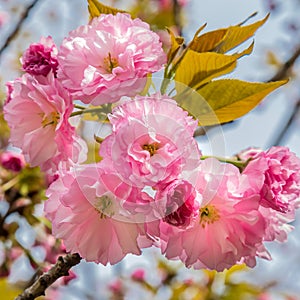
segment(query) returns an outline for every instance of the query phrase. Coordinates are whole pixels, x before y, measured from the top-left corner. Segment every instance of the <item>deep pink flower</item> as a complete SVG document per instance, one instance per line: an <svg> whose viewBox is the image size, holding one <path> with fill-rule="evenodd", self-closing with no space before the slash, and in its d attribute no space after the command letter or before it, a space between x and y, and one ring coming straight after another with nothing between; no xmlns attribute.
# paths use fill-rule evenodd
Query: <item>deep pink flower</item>
<svg viewBox="0 0 300 300"><path fill-rule="evenodd" d="M196 200L196 192L194 188L188 181L182 180L175 180L162 189L163 190L158 190L155 196L155 200L160 208L161 206L161 214L164 222L168 223L174 226L180 226L187 227L190 223L194 216L197 215L199 208L199 204Z"/></svg>
<svg viewBox="0 0 300 300"><path fill-rule="evenodd" d="M21 58L22 67L24 71L32 75L41 75L46 76L52 71L54 75L56 75L58 66L57 55L58 50L56 46L53 41L52 37L48 36L47 38L43 37L41 38L39 43L35 43L31 44L27 50L26 50Z"/></svg>
<svg viewBox="0 0 300 300"><path fill-rule="evenodd" d="M99 18L94 18L90 24L82 26L75 30L69 33L69 37L64 39L60 48L58 56L59 66L58 77L75 98L87 103L92 103L95 105L99 105L118 101L122 95L131 96L136 95L138 91L142 90L145 84L147 74L155 72L161 69L166 61L166 56L163 50L157 34L151 31L149 25L143 22L139 19L133 19L127 14L119 13L115 15L108 15L102 14Z"/></svg>
<svg viewBox="0 0 300 300"><path fill-rule="evenodd" d="M139 96L132 100L126 101L115 108L109 118L113 127L113 133L105 139L101 145L100 154L103 158L111 162L114 168L126 182L141 187L148 185L153 187L158 184L164 184L173 180L187 171L193 170L199 163L200 152L196 143L192 135L197 125L197 121L188 116L187 113L180 108L175 101L168 97L157 94L149 97L141 97Z"/></svg>
<svg viewBox="0 0 300 300"><path fill-rule="evenodd" d="M25 165L25 161L23 155L20 154L15 152L7 152L0 153L0 164L5 168L12 171L19 172Z"/></svg>
<svg viewBox="0 0 300 300"><path fill-rule="evenodd" d="M162 243L162 251L166 254L167 258L178 258L182 260L187 267L216 269L218 271L228 268L239 262L245 257L255 258L257 248L261 246L265 230L265 223L262 215L258 212L259 202L259 197L256 193L251 196L237 168L228 164L222 164L214 159L207 159L201 163L198 173L197 183L195 187L199 194L196 201L199 201L200 207L198 214L187 228L183 229L165 223L161 223L161 235L164 240Z"/></svg>
<svg viewBox="0 0 300 300"><path fill-rule="evenodd" d="M134 223L130 217L126 218L125 211L121 207L122 199L113 194L108 186L114 184L105 176L105 171L101 166L93 165L84 165L82 169L71 172L59 177L56 181L51 184L47 192L48 199L45 205L45 211L46 215L52 223L53 234L58 238L62 239L66 247L66 251L77 252L88 261L93 261L106 265L107 263L114 264L121 260L128 253L139 255L141 252L137 242L141 229L138 224ZM127 192L125 189L122 194L126 198Z"/></svg>
<svg viewBox="0 0 300 300"><path fill-rule="evenodd" d="M260 204L265 207L274 209L280 212L292 211L300 195L300 159L286 147L279 146L270 148L268 151L262 151L253 156L251 160L242 173L255 180L259 177L263 177L263 184L260 191L261 199Z"/></svg>
<svg viewBox="0 0 300 300"><path fill-rule="evenodd" d="M134 280L138 281L142 281L142 283L145 279L145 270L140 268L138 269L137 269L131 274L131 278Z"/></svg>
<svg viewBox="0 0 300 300"><path fill-rule="evenodd" d="M51 169L54 173L59 165L66 168L75 162L81 162L85 160L85 143L76 135L74 127L70 125L68 120L73 108L72 99L68 93L54 77L51 72L47 77L41 76L33 76L26 74L12 83L13 90L11 94L11 99L4 107L4 116L11 130L10 142L15 146L21 148L26 161L32 166L40 166L43 171Z"/></svg>

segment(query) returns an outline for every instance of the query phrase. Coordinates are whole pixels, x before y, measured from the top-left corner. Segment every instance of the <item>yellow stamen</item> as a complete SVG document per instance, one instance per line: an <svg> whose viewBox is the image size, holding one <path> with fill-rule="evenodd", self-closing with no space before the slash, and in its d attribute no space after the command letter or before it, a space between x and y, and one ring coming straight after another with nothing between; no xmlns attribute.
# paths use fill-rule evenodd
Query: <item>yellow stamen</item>
<svg viewBox="0 0 300 300"><path fill-rule="evenodd" d="M200 217L200 221L199 221L203 228L207 225L205 224L211 224L220 219L220 216L218 210L212 205L207 205L199 209Z"/></svg>
<svg viewBox="0 0 300 300"><path fill-rule="evenodd" d="M99 214L100 215L100 219L106 219L107 217L111 217L114 213L113 211L109 211L112 205L112 203L111 199L107 195L103 195L103 196L97 198L97 200L94 205L94 206L96 210Z"/></svg>
<svg viewBox="0 0 300 300"><path fill-rule="evenodd" d="M159 148L159 147L158 143L153 143L151 144L144 144L142 147L142 149L148 151L150 154L150 156L153 156Z"/></svg>
<svg viewBox="0 0 300 300"><path fill-rule="evenodd" d="M105 69L108 73L112 73L112 70L118 66L118 62L116 58L112 58L110 53L109 52L108 57L104 58L104 63Z"/></svg>
<svg viewBox="0 0 300 300"><path fill-rule="evenodd" d="M47 116L45 114L41 123L43 127L43 128L49 125L54 125L54 127L57 125L60 118L60 116L58 112L51 112L51 114Z"/></svg>

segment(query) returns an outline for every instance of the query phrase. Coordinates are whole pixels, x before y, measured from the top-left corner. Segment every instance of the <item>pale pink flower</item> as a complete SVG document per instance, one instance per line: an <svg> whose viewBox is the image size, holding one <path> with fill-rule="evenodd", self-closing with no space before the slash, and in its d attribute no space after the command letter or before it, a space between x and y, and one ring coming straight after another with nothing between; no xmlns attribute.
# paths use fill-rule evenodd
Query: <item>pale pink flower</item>
<svg viewBox="0 0 300 300"><path fill-rule="evenodd" d="M73 171L64 175L59 177L56 181L51 184L47 191L48 199L45 204L45 211L46 215L52 223L52 228L54 236L63 240L68 252L77 252L88 261L92 261L106 265L107 263L114 264L124 258L126 254L130 253L138 255L141 254L137 241L140 231L140 227L124 215L122 215L121 205L121 199L117 197L110 190L107 185L114 185L104 176L105 172L101 167L94 165L84 165L81 170ZM127 195L126 190L122 194Z"/></svg>
<svg viewBox="0 0 300 300"><path fill-rule="evenodd" d="M24 71L32 75L41 75L46 76L52 71L56 75L58 66L57 55L58 51L56 46L53 41L52 37L48 36L49 37L42 37L39 43L34 43L29 46L26 50L21 58L22 67Z"/></svg>
<svg viewBox="0 0 300 300"><path fill-rule="evenodd" d="M115 15L107 15L103 14L99 17L92 20L90 24L82 26L71 32L68 37L64 39L60 48L58 56L59 66L58 77L75 98L80 100L85 103L92 103L95 105L99 105L118 101L122 95L133 96L143 89L146 82L146 78L147 74L155 72L161 69L166 62L166 55L163 51L158 35L150 30L149 25L139 19L133 19L127 14L119 13Z"/></svg>
<svg viewBox="0 0 300 300"><path fill-rule="evenodd" d="M162 242L162 251L166 254L167 258L178 258L182 260L187 267L216 269L218 271L228 268L239 262L245 257L255 258L257 250L261 245L265 231L265 223L262 215L258 212L259 202L259 196L256 194L250 194L245 183L242 179L238 169L232 165L220 163L214 159L207 159L201 163L198 173L197 182L195 187L199 194L197 198L200 204L200 208L198 214L187 228L183 229L165 223L161 223L161 237L166 240Z"/></svg>
<svg viewBox="0 0 300 300"><path fill-rule="evenodd" d="M263 177L263 184L260 191L261 199L260 204L265 207L274 209L280 212L292 211L299 200L300 192L300 159L286 147L277 146L279 147L273 147L266 151L259 152L253 156L242 173L255 180L259 177Z"/></svg>
<svg viewBox="0 0 300 300"><path fill-rule="evenodd" d="M11 100L4 105L4 116L11 130L10 142L15 146L21 148L26 161L33 167L40 166L43 171L51 169L53 172L57 169L59 165L65 165L66 168L74 163L85 160L85 144L75 132L75 128L69 124L68 119L73 109L72 99L68 93L54 77L51 72L47 77L41 76L33 76L26 74L12 83Z"/></svg>
<svg viewBox="0 0 300 300"><path fill-rule="evenodd" d="M288 239L288 235L294 228L294 226L290 224L295 220L295 212L294 210L283 213L278 211L271 208L267 208L263 206L260 206L259 211L263 216L265 220L266 224L266 232L264 237L264 241L273 241L284 242Z"/></svg>
<svg viewBox="0 0 300 300"><path fill-rule="evenodd" d="M0 28L7 24L10 18L10 17L8 13L4 11L0 11Z"/></svg>
<svg viewBox="0 0 300 300"><path fill-rule="evenodd" d="M124 181L140 187L147 186L153 186L170 182L187 171L193 170L199 163L199 159L201 155L196 142L192 135L197 125L197 121L188 116L187 113L180 108L175 101L168 97L157 94L149 97L141 97L139 96L132 100L126 101L120 105L114 108L112 114L108 116L112 124L113 130L112 134L105 139L101 145L100 154L103 158L111 162L114 168L120 175Z"/></svg>
<svg viewBox="0 0 300 300"><path fill-rule="evenodd" d="M0 164L5 168L12 171L17 172L21 171L25 165L25 163L24 156L21 154L15 152L7 151L6 152L0 153Z"/></svg>

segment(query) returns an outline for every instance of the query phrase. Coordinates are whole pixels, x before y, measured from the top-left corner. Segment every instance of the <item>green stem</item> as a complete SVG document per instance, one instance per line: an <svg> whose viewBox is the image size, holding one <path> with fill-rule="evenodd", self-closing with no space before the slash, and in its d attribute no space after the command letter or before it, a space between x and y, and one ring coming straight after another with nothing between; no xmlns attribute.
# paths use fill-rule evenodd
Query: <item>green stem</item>
<svg viewBox="0 0 300 300"><path fill-rule="evenodd" d="M81 105L75 104L74 103L74 108L80 109L84 110L82 109L86 109L86 107Z"/></svg>
<svg viewBox="0 0 300 300"><path fill-rule="evenodd" d="M233 164L235 166L240 169L241 172L246 166L248 162L249 161L241 161L230 159L225 158L216 156L203 156L199 159L204 160L208 158L214 158L220 161L221 162Z"/></svg>
<svg viewBox="0 0 300 300"><path fill-rule="evenodd" d="M19 174L7 182L2 185L1 190L4 192L8 190L18 183L18 182L20 178Z"/></svg>
<svg viewBox="0 0 300 300"><path fill-rule="evenodd" d="M105 115L107 115L103 112L103 108L102 107L100 108L84 109L85 110L76 111L71 114L70 117L76 116L89 113L97 113L97 112L102 114Z"/></svg>

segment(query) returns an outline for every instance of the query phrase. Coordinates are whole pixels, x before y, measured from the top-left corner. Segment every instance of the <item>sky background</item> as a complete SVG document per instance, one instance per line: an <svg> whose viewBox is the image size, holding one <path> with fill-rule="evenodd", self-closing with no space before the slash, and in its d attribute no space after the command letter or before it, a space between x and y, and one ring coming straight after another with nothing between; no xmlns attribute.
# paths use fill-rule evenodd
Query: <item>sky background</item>
<svg viewBox="0 0 300 300"><path fill-rule="evenodd" d="M262 104L246 116L230 125L209 132L208 144L199 139L199 144L204 154L211 154L204 152L213 150L213 154L230 156L250 146L261 147L265 149L271 146L282 126L292 112L294 104L300 96L299 76L288 84L266 98ZM30 43L39 41L40 36L52 35L57 45L69 31L88 21L87 9L85 0L42 0L32 12L30 19L25 23L22 31L18 37L2 55L0 63L0 75L3 83L16 77L17 69L16 55L22 53ZM265 81L271 78L275 72L274 68L266 64L266 52L271 50L283 61L289 58L294 48L300 41L300 33L288 31L289 23L297 19L300 14L300 6L298 0L283 0L281 4L280 11L272 13L266 24L260 28L255 36L255 46L252 54L241 59L236 71L226 77L254 81ZM250 21L250 23L263 18L268 12L267 0L190 0L185 8L186 22L183 33L186 40L190 40L201 25L207 23L206 31L238 24L254 12L258 12L257 16ZM251 271L250 279L259 283L275 280L280 282L279 289L300 293L300 221L295 223L295 229L286 244L273 244L268 247L273 257L273 262L258 260L258 266ZM76 270L83 275L91 272L95 275L77 284L78 289L74 289L78 298L82 299L78 291L82 287L88 288L92 291L101 290L101 284L111 275L115 274L121 270L125 270L141 265L151 267L151 257L155 256L150 250L146 259L129 256L122 265L112 268L97 267L93 264L83 264ZM300 116L289 131L282 143L290 148L300 156ZM14 6L17 13L22 11L22 6L32 2L27 0L0 0L0 9L9 11L10 7ZM0 30L1 41L10 31L14 23L12 18L9 23ZM299 61L294 68L295 74L299 73ZM225 149L217 145L224 143ZM127 2L122 0L122 5L126 6ZM70 3L74 8L70 12ZM74 295L69 299L77 299ZM251 40L245 44L250 45Z"/></svg>

